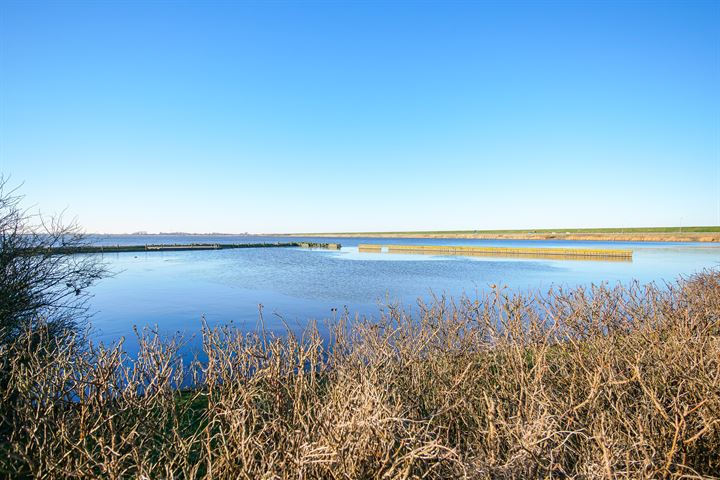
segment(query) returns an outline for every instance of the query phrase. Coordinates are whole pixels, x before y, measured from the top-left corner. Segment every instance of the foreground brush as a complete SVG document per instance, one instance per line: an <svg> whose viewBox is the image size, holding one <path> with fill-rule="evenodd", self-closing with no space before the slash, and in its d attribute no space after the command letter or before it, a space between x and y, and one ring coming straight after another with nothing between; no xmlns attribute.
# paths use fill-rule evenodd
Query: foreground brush
<svg viewBox="0 0 720 480"><path fill-rule="evenodd" d="M720 473L720 273L711 270L663 287L637 285L553 291L543 295L516 295L497 289L477 299L437 300L410 313L388 305L374 321L345 317L322 331L311 323L304 332L273 336L266 332L247 334L230 327L203 328L201 362L182 366L179 341L145 331L139 334L139 353L130 359L120 343L109 346L88 345L74 336L50 337L41 328L24 334L0 351L0 475L18 478L244 478L249 479L482 478L712 478Z"/></svg>

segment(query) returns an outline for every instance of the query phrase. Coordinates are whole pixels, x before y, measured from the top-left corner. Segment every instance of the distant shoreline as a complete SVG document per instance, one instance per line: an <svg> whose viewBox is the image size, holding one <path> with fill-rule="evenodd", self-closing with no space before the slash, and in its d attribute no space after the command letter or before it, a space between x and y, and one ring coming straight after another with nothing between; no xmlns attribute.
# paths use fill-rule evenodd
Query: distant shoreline
<svg viewBox="0 0 720 480"><path fill-rule="evenodd" d="M314 233L292 234L280 234L276 236L303 237L367 238L435 238L442 239L527 240L558 240L591 241L642 242L689 242L720 243L720 231L716 232L658 232L603 233L585 232L538 232L532 233L528 232L506 233L465 233L445 232L427 233L423 232L373 233Z"/></svg>
<svg viewBox="0 0 720 480"><path fill-rule="evenodd" d="M381 238L452 239L511 240L552 240L630 242L683 242L720 243L720 226L689 226L685 227L608 228L573 229L499 230L410 231L398 232L334 232L312 233L222 233L217 232L207 233L173 232L152 233L142 232L113 234L101 233L90 233L89 236L190 236L201 237L205 236L290 237L339 238Z"/></svg>

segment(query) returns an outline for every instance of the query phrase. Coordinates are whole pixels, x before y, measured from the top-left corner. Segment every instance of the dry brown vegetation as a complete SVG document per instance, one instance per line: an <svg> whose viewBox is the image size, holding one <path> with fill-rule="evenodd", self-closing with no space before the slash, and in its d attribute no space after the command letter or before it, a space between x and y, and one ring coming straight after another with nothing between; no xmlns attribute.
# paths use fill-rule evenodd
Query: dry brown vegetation
<svg viewBox="0 0 720 480"><path fill-rule="evenodd" d="M332 478L711 478L720 471L720 272L707 272L668 286L599 287L537 295L517 295L498 290L476 300L436 300L412 318L399 308L387 307L378 322L340 320L326 339L311 324L304 333L276 338L259 333L245 334L230 327L203 329L203 346L207 361L181 368L176 340L162 340L150 332L140 333L140 355L130 360L120 345L84 347L72 338L45 337L42 329L22 336L0 352L3 371L0 467L7 476L48 478ZM188 392L177 389L184 376L193 375L199 387Z"/></svg>

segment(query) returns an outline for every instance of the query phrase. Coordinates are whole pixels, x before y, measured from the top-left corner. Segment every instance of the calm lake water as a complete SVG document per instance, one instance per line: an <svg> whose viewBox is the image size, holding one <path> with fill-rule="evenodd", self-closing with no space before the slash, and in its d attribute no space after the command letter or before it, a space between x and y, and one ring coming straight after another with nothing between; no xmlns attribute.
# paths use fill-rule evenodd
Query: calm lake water
<svg viewBox="0 0 720 480"><path fill-rule="evenodd" d="M233 323L247 329L254 329L258 322L258 305L263 304L266 327L282 332L280 314L291 327L299 329L310 319L331 319L333 308L363 315L377 315L379 305L393 301L412 307L418 298L430 299L433 294L455 296L466 294L472 296L494 284L520 291L537 290L547 291L553 284L568 287L605 282L627 282L636 279L644 283L671 281L682 275L720 266L720 246L700 243L642 243L509 240L415 239L312 238L308 241L342 243L343 249L336 251L283 248L105 254L104 258L114 275L93 286L91 308L95 313L92 321L95 337L102 340L112 340L125 336L129 350L134 349L133 326L156 325L163 333L181 332L186 335L198 333L203 316L211 324ZM632 262L578 260L413 255L358 252L358 243L469 245L515 247L614 248L633 249ZM300 238L247 236L127 236L95 237L94 243L107 245L171 243L248 243L302 241Z"/></svg>

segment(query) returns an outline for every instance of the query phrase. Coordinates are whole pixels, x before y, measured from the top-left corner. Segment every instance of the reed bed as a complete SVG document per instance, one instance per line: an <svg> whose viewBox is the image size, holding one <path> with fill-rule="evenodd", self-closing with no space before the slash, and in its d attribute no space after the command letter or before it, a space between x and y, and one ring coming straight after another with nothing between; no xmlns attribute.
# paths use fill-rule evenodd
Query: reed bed
<svg viewBox="0 0 720 480"><path fill-rule="evenodd" d="M1 474L18 478L158 478L327 479L472 478L712 478L720 472L720 272L710 271L667 285L602 286L529 295L497 289L478 298L438 299L428 304L421 303L413 316L398 306L384 306L375 320L340 318L325 336L314 323L301 332L276 337L263 332L244 333L228 326L203 328L203 361L183 366L179 356L182 340L162 338L151 330L139 331L139 353L130 359L120 342L112 345L85 344L78 336L50 337L41 329L26 333L0 352L2 364ZM197 386L191 390L178 388L190 379Z"/></svg>

